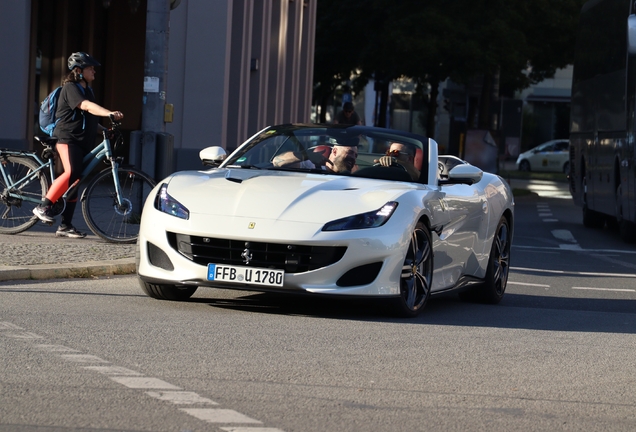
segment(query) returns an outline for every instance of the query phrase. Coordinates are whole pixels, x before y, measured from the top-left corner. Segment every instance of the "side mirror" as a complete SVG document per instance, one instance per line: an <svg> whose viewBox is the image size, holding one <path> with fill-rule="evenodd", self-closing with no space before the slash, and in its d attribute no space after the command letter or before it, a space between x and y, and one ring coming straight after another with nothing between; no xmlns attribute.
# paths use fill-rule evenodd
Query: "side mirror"
<svg viewBox="0 0 636 432"><path fill-rule="evenodd" d="M208 147L200 151L199 156L203 164L215 167L220 165L227 157L226 151L220 146L214 146Z"/></svg>
<svg viewBox="0 0 636 432"><path fill-rule="evenodd" d="M634 55L636 54L636 15L632 14L633 15L629 15L627 22L628 43L627 50L629 54Z"/></svg>
<svg viewBox="0 0 636 432"><path fill-rule="evenodd" d="M477 167L469 164L462 164L456 166L449 171L448 175L448 179L441 180L437 181L442 185L449 184L464 184L471 185L478 182L482 179L483 175L483 171Z"/></svg>

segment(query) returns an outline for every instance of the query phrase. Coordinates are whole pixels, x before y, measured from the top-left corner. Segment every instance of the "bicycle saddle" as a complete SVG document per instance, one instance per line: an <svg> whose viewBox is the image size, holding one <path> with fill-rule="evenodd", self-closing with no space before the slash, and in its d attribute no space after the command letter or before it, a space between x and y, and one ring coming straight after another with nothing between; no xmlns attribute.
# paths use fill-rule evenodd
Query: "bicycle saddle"
<svg viewBox="0 0 636 432"><path fill-rule="evenodd" d="M34 136L35 140L41 144L46 147L53 147L56 143L58 139L56 139L58 138L53 136L49 137L48 136L44 137L40 136Z"/></svg>

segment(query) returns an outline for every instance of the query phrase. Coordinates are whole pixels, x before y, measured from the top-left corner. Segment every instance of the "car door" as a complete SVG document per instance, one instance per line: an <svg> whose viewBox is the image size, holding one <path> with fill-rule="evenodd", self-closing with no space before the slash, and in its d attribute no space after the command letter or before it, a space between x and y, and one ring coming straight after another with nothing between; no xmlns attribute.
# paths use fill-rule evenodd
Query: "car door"
<svg viewBox="0 0 636 432"><path fill-rule="evenodd" d="M441 186L442 195L441 204L448 216L448 222L444 225L435 242L433 292L454 286L466 273L473 274L483 254L483 243L487 221L487 207L484 194L480 193L475 187L463 184Z"/></svg>
<svg viewBox="0 0 636 432"><path fill-rule="evenodd" d="M533 160L531 163L533 170L540 171L547 171L551 169L549 164L553 154L554 150L554 143L548 143L537 148L533 156Z"/></svg>
<svg viewBox="0 0 636 432"><path fill-rule="evenodd" d="M554 143L554 145L550 146L550 150L545 154L547 164L545 169L552 172L559 172L563 171L563 164L567 161L568 157L568 142L559 141Z"/></svg>

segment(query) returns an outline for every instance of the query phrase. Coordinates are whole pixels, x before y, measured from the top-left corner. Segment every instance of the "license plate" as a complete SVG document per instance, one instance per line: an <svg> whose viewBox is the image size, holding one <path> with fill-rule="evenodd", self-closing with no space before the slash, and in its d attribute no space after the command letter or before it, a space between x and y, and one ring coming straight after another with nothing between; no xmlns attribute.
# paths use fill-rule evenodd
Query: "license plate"
<svg viewBox="0 0 636 432"><path fill-rule="evenodd" d="M235 283L259 285L271 286L275 286L279 287L283 286L284 270L258 268L239 266L212 264L208 264L208 280L213 281L219 281Z"/></svg>

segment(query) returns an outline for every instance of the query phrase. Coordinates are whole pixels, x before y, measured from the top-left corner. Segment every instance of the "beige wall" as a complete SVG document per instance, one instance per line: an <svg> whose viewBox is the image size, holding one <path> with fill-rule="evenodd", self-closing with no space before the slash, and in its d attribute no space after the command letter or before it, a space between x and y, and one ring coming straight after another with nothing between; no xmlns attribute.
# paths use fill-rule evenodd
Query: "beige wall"
<svg viewBox="0 0 636 432"><path fill-rule="evenodd" d="M178 169L199 167L198 151L206 146L217 145L232 149L267 125L294 122L309 122L311 104L316 0L184 0L171 14L167 102L175 105L174 122L167 125L166 131L175 136L174 144Z"/></svg>
<svg viewBox="0 0 636 432"><path fill-rule="evenodd" d="M173 122L166 124L166 132L174 136L174 169L199 168L198 151L204 147L218 145L232 149L267 125L294 122L309 122L311 106L316 0L183 0L170 14L169 45L166 102L174 105ZM144 23L146 1L135 13L130 11L129 3L114 1L107 7L101 2L83 2L79 0L58 0L54 3L44 0L1 0L0 5L0 36L5 43L0 44L0 53L4 60L0 67L0 139L0 147L28 148L32 141L35 109L48 91L59 84L69 52L80 50L89 51L103 63L96 84L98 102L127 113L125 130L140 129L143 94ZM47 71L36 90L35 50L38 37L47 43L47 57L42 62ZM37 25L39 19L46 21L48 26ZM67 22L84 24L68 27Z"/></svg>

